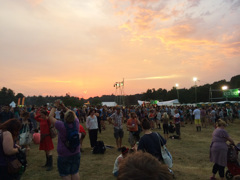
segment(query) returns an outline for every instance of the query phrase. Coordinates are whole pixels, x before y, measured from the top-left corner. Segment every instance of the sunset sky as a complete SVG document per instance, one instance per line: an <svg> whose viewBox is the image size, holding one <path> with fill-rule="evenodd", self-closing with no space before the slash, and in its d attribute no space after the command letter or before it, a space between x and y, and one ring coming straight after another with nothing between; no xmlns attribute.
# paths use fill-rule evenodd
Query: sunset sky
<svg viewBox="0 0 240 180"><path fill-rule="evenodd" d="M17 93L22 92L25 96L32 95L64 95L68 93L74 96L87 98L93 96L98 96L115 93L114 83L125 78L125 95L145 92L149 88L165 88L169 90L178 82L180 88L189 88L194 85L193 76L201 80L196 83L201 85L224 79L229 81L231 77L240 74L240 0L0 0L0 87L10 88Z"/></svg>

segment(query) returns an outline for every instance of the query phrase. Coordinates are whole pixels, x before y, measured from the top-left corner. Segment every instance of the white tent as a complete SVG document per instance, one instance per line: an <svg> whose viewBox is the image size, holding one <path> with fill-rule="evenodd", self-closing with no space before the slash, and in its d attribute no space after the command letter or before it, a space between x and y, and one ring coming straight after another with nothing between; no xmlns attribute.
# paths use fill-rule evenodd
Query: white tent
<svg viewBox="0 0 240 180"><path fill-rule="evenodd" d="M179 103L178 99L176 99L174 100L167 101L159 102L157 104L158 106L162 106L163 105L168 106L179 105Z"/></svg>
<svg viewBox="0 0 240 180"><path fill-rule="evenodd" d="M115 102L102 102L102 106L112 107L117 106L117 103Z"/></svg>
<svg viewBox="0 0 240 180"><path fill-rule="evenodd" d="M147 101L142 101L138 100L138 104L141 105L144 103L147 104L151 103Z"/></svg>
<svg viewBox="0 0 240 180"><path fill-rule="evenodd" d="M16 107L16 104L13 100L9 105L14 108Z"/></svg>

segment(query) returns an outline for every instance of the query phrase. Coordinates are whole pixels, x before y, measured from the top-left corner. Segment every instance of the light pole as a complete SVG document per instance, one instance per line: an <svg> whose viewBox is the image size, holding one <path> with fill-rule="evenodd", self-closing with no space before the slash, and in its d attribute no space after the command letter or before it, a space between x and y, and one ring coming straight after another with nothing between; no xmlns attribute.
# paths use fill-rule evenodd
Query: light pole
<svg viewBox="0 0 240 180"><path fill-rule="evenodd" d="M228 86L224 85L226 86L222 86L222 90L224 91L228 89ZM228 101L227 95L226 97L226 101Z"/></svg>
<svg viewBox="0 0 240 180"><path fill-rule="evenodd" d="M195 82L195 103L197 103L197 84L196 83L198 79L196 78L198 77L193 77L193 81Z"/></svg>
<svg viewBox="0 0 240 180"><path fill-rule="evenodd" d="M178 102L179 100L179 91L178 90L179 84L178 83L174 86L176 86L177 94Z"/></svg>

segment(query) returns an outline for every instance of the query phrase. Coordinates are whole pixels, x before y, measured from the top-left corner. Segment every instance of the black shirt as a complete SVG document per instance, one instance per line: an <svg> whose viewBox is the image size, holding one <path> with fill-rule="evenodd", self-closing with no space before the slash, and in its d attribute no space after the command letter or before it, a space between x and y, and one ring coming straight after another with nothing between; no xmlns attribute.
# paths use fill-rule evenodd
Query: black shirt
<svg viewBox="0 0 240 180"><path fill-rule="evenodd" d="M139 142L138 149L139 150L143 150L141 151L147 152L158 158L158 159L161 158L160 140L159 137L160 137L162 141L161 146L162 146L166 144L166 140L158 133L158 135L154 132L150 134L146 134L141 137Z"/></svg>

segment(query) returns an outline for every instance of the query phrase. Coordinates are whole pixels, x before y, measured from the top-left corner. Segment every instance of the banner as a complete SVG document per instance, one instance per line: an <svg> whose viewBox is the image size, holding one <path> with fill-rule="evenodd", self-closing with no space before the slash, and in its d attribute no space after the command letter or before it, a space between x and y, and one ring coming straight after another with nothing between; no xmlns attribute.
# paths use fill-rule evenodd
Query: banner
<svg viewBox="0 0 240 180"><path fill-rule="evenodd" d="M229 98L235 98L239 97L239 90L237 89L228 89L230 90L223 91L223 96Z"/></svg>
<svg viewBox="0 0 240 180"><path fill-rule="evenodd" d="M25 97L23 97L22 100L22 105L24 105L25 99Z"/></svg>
<svg viewBox="0 0 240 180"><path fill-rule="evenodd" d="M22 98L18 98L18 102L17 104L19 107L21 99Z"/></svg>

